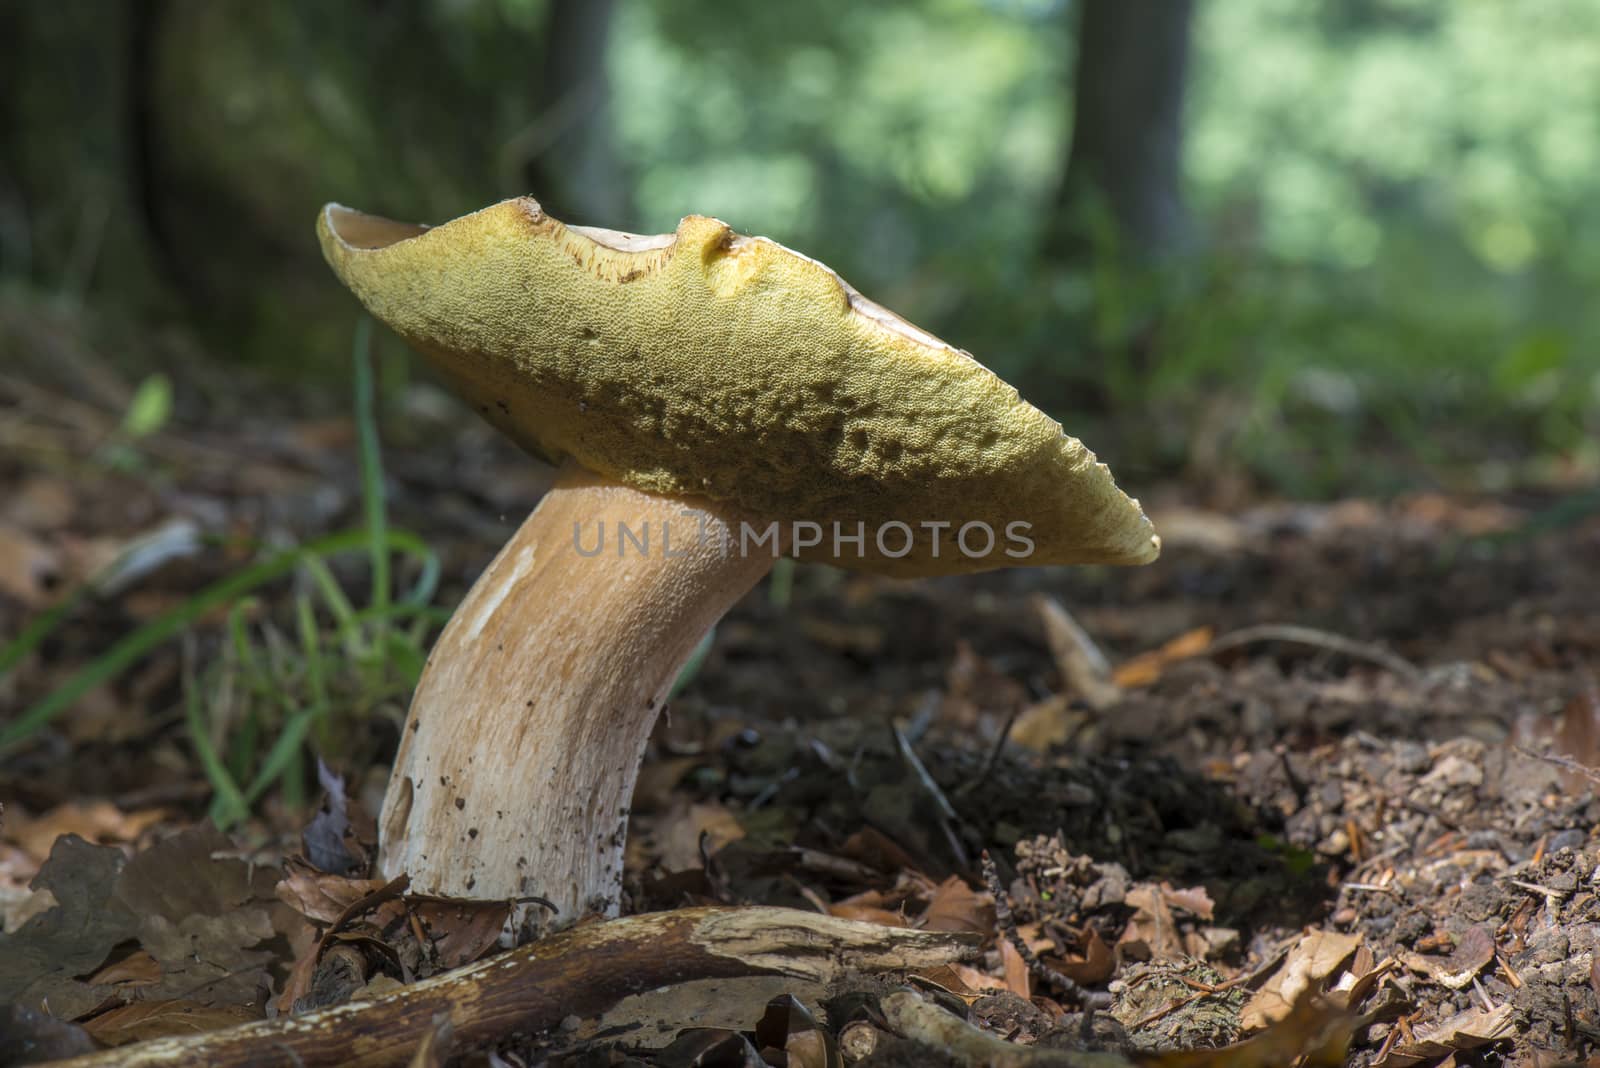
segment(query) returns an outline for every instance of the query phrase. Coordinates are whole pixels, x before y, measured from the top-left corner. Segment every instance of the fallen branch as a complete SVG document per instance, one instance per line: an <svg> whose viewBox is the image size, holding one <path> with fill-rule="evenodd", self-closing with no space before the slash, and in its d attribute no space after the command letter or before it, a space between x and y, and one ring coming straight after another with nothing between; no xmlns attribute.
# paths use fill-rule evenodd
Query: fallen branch
<svg viewBox="0 0 1600 1068"><path fill-rule="evenodd" d="M956 1063L973 1068L1133 1068L1133 1063L1117 1054L1060 1050L1018 1045L982 1030L912 992L897 992L882 999L884 1018L899 1035L918 1044L940 1051Z"/></svg>
<svg viewBox="0 0 1600 1068"><path fill-rule="evenodd" d="M1292 624L1261 624L1246 627L1216 638L1204 652L1209 656L1230 649L1263 642L1281 642L1323 649L1354 659L1369 661L1405 678L1412 679L1421 675L1416 665L1380 646L1309 627Z"/></svg>
<svg viewBox="0 0 1600 1068"><path fill-rule="evenodd" d="M198 1035L160 1039L59 1062L57 1068L141 1068L145 1066L203 1064L217 1068L240 1068L404 1065L444 1018L452 1030L456 1052L477 1048L514 1032L531 1033L549 1029L570 1015L595 1016L629 995L689 980L773 974L826 984L850 971L895 972L925 969L968 957L976 947L971 936L904 930L788 909L754 908L698 908L640 915L571 929L521 949L412 985L386 997Z"/></svg>

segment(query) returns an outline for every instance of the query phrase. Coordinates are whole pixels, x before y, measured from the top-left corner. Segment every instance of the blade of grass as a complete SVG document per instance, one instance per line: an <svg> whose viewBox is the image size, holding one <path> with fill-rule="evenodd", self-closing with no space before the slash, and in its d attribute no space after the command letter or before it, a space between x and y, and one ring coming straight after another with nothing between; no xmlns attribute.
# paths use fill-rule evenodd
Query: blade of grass
<svg viewBox="0 0 1600 1068"><path fill-rule="evenodd" d="M326 711L326 705L313 705L299 711L289 719L265 758L260 769L243 796L247 808L261 797L271 785L292 768L297 767L296 761L309 729Z"/></svg>
<svg viewBox="0 0 1600 1068"><path fill-rule="evenodd" d="M385 610L390 603L389 548L385 532L387 521L384 479L375 408L375 386L370 354L372 323L370 316L363 315L358 322L353 343L353 357L355 377L355 414L358 430L359 456L365 526L367 531L371 571L371 608Z"/></svg>
<svg viewBox="0 0 1600 1068"><path fill-rule="evenodd" d="M190 739L203 770L215 793L211 814L214 822L223 829L248 815L249 808L234 779L225 766L212 745L202 709L199 687L186 683L185 710Z"/></svg>
<svg viewBox="0 0 1600 1068"><path fill-rule="evenodd" d="M127 635L22 714L0 728L0 755L33 734L90 690L111 679L207 613L293 571L309 557L325 557L370 546L370 537L366 528L335 533L279 553L216 582L169 611ZM421 558L428 552L423 542L412 533L390 530L385 533L386 546Z"/></svg>

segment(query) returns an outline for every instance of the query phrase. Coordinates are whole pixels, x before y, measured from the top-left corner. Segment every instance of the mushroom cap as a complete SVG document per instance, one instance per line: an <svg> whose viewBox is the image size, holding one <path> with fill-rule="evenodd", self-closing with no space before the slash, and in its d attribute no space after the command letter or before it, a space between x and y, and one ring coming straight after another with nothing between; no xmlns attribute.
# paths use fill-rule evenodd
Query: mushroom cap
<svg viewBox="0 0 1600 1068"><path fill-rule="evenodd" d="M738 235L718 219L688 215L672 234L646 237L562 224L531 199L518 197L430 229L328 205L317 221L322 248L331 267L368 309L428 357L477 411L530 451L556 462L568 456L602 476L653 493L734 502L759 517L820 525L822 542L795 555L851 568L911 578L1023 565L1150 562L1160 550L1150 522L1088 449L976 360L863 297L826 266L764 238Z"/></svg>

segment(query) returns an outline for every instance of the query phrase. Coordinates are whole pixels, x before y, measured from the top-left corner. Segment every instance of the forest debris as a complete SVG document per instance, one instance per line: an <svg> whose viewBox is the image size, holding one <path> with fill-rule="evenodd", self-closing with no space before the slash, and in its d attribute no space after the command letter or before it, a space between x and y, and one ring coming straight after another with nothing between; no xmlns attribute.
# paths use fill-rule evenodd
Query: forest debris
<svg viewBox="0 0 1600 1068"><path fill-rule="evenodd" d="M133 939L159 964L154 982L139 982L141 998L188 999L207 1006L262 1006L271 952L255 948L274 937L262 883L243 861L213 858L213 851L228 847L227 839L207 825L166 839L128 861L118 848L92 845L73 835L60 839L33 885L53 893L57 906L31 919L11 935L0 937L0 1000L41 1008L65 1019L78 1018L118 993L124 973L103 967L114 946Z"/></svg>
<svg viewBox="0 0 1600 1068"><path fill-rule="evenodd" d="M1475 1049L1509 1036L1512 1029L1513 1007L1507 1002L1492 1009L1471 1008L1428 1027L1415 1030L1414 1040L1397 1043L1375 1062L1374 1068L1413 1068L1431 1064L1453 1053Z"/></svg>
<svg viewBox="0 0 1600 1068"><path fill-rule="evenodd" d="M973 940L956 935L902 930L849 922L794 909L756 908L698 908L639 915L570 929L512 952L404 988L379 1000L343 1005L298 1017L263 1021L192 1037L162 1039L64 1063L60 1068L103 1068L202 1063L221 1068L249 1063L266 1046L304 1068L360 1063L369 1067L403 1064L413 1055L438 1012L450 1013L460 1048L471 1048L515 1031L538 1032L555 1026L569 1015L594 1016L630 993L698 977L780 974L812 982L829 982L850 972L905 972L958 959L972 952Z"/></svg>
<svg viewBox="0 0 1600 1068"><path fill-rule="evenodd" d="M898 1034L920 1045L943 1052L956 1063L974 1068L1131 1068L1131 1062L1115 1054L1083 1053L1017 1045L977 1028L913 992L900 991L883 998L882 1008L885 1019Z"/></svg>
<svg viewBox="0 0 1600 1068"><path fill-rule="evenodd" d="M1173 910L1186 912L1202 920L1213 919L1213 904L1203 888L1175 890L1167 884L1141 883L1129 888L1123 902L1135 910L1117 943L1119 951L1126 957L1142 960L1169 960L1187 957L1205 957L1204 940L1194 933L1181 931Z"/></svg>
<svg viewBox="0 0 1600 1068"><path fill-rule="evenodd" d="M136 1000L99 1014L84 1022L83 1028L98 1041L112 1047L167 1036L197 1034L251 1021L257 1018L256 1014L241 1006L211 1006L180 999Z"/></svg>
<svg viewBox="0 0 1600 1068"><path fill-rule="evenodd" d="M755 1027L756 1044L764 1056L769 1050L776 1054L781 1053L788 1068L840 1068L842 1060L832 1034L820 1026L811 1012L792 995L787 993L772 999Z"/></svg>
<svg viewBox="0 0 1600 1068"><path fill-rule="evenodd" d="M1109 661L1087 633L1058 600L1039 593L1030 600L1042 623L1052 658L1066 686L1097 711L1105 710L1122 698L1122 688L1113 680Z"/></svg>
<svg viewBox="0 0 1600 1068"><path fill-rule="evenodd" d="M1314 992L1318 985L1354 955L1362 940L1359 934L1314 929L1302 936L1289 951L1281 967L1249 1000L1242 1013L1241 1022L1245 1032L1261 1030L1270 1024L1288 1018L1307 992Z"/></svg>
<svg viewBox="0 0 1600 1068"><path fill-rule="evenodd" d="M1112 674L1112 681L1124 688L1137 688L1153 684L1169 666L1179 661L1205 654L1211 646L1215 629L1206 625L1189 630L1168 641L1156 649L1137 655L1120 664Z"/></svg>
<svg viewBox="0 0 1600 1068"><path fill-rule="evenodd" d="M955 932L986 936L994 930L995 908L990 894L973 891L960 876L952 875L943 881L935 890L923 915L921 925L925 930Z"/></svg>
<svg viewBox="0 0 1600 1068"><path fill-rule="evenodd" d="M308 919L322 924L331 924L356 902L375 892L385 884L382 880L355 879L318 870L302 857L291 855L285 859L283 877L276 885L275 894L278 899Z"/></svg>
<svg viewBox="0 0 1600 1068"><path fill-rule="evenodd" d="M124 812L107 800L65 802L35 817L30 817L18 808L7 806L3 835L38 861L46 858L57 840L65 835L75 835L88 841L105 844L135 842L150 828L166 817L167 810L156 808Z"/></svg>
<svg viewBox="0 0 1600 1068"><path fill-rule="evenodd" d="M1496 950L1494 937L1490 930L1481 924L1466 929L1453 951L1445 959L1404 951L1397 954L1398 960L1408 968L1449 989L1461 990L1471 985L1482 969L1495 960Z"/></svg>
<svg viewBox="0 0 1600 1068"><path fill-rule="evenodd" d="M1326 650L1353 659L1371 662L1405 679L1416 679L1422 674L1414 664L1376 644L1354 640L1334 633L1296 624L1269 623L1245 627L1219 637L1212 642L1206 654L1211 655L1252 644L1275 642L1303 645Z"/></svg>
<svg viewBox="0 0 1600 1068"><path fill-rule="evenodd" d="M727 845L744 837L745 832L736 815L726 806L717 801L693 802L679 797L667 810L655 818L652 838L662 869L669 871L683 871L701 867L703 856L713 856Z"/></svg>
<svg viewBox="0 0 1600 1068"><path fill-rule="evenodd" d="M1034 752L1044 753L1067 743L1088 717L1074 708L1074 697L1065 693L1051 695L1024 708L1018 715L1006 739Z"/></svg>

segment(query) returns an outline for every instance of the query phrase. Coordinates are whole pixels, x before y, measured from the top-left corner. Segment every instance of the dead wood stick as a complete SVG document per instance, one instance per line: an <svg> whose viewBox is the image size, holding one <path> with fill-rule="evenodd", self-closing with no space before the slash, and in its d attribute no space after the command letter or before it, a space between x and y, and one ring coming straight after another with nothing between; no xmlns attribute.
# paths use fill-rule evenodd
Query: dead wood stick
<svg viewBox="0 0 1600 1068"><path fill-rule="evenodd" d="M60 1068L125 1068L201 1064L217 1068L252 1068L403 1065L444 1016L453 1030L455 1050L474 1049L514 1032L539 1032L570 1016L595 1016L626 996L688 980L782 974L819 983L829 982L852 970L871 972L913 971L963 959L976 948L972 937L898 929L788 909L754 908L697 908L641 915L574 928L512 952L407 987L387 997L191 1036L164 1038L55 1063Z"/></svg>
<svg viewBox="0 0 1600 1068"><path fill-rule="evenodd" d="M1109 661L1090 636L1059 601L1041 594L1032 597L1032 604L1042 623L1051 655L1064 682L1095 711L1104 711L1122 699L1123 689L1113 680Z"/></svg>
<svg viewBox="0 0 1600 1068"><path fill-rule="evenodd" d="M1230 649L1263 642L1281 642L1323 649L1351 658L1374 663L1404 678L1413 679L1422 673L1416 665L1378 645L1353 639L1302 625L1269 623L1245 627L1214 639L1205 651L1208 656Z"/></svg>
<svg viewBox="0 0 1600 1068"><path fill-rule="evenodd" d="M1018 1045L982 1030L912 992L898 992L883 998L882 1009L886 1020L898 1034L918 1044L942 1051L948 1057L971 1068L1134 1068L1134 1063L1116 1054L1048 1049Z"/></svg>

